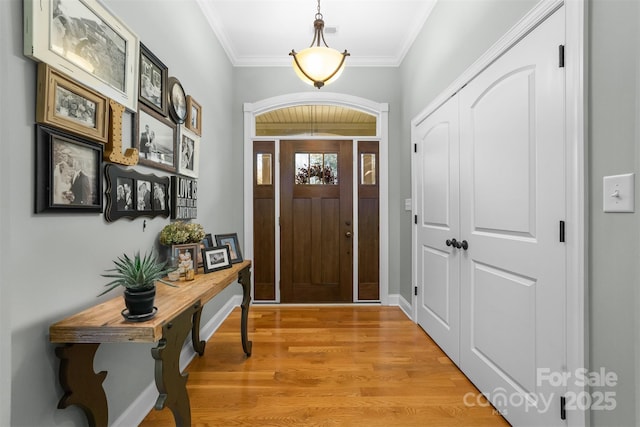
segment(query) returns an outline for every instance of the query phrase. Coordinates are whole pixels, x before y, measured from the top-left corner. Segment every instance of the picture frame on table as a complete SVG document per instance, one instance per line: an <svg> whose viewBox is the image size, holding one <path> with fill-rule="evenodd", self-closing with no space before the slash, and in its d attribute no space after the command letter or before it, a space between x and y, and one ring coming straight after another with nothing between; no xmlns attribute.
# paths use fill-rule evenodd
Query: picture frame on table
<svg viewBox="0 0 640 427"><path fill-rule="evenodd" d="M202 256L199 243L189 243L185 244L176 244L172 245L171 254L177 261L177 265L180 272L184 273L185 269L191 268L196 274L197 272L198 264L197 266L198 258Z"/></svg>
<svg viewBox="0 0 640 427"><path fill-rule="evenodd" d="M238 240L237 233L231 233L227 234L223 234L215 235L216 244L219 246L227 246L229 249L230 259L232 264L238 263L243 261L241 250Z"/></svg>
<svg viewBox="0 0 640 427"><path fill-rule="evenodd" d="M185 123L186 127L200 137L202 134L202 107L198 102L194 100L192 96L188 95L186 99L187 105L187 115Z"/></svg>
<svg viewBox="0 0 640 427"><path fill-rule="evenodd" d="M38 68L36 106L36 122L55 127L78 135L82 137L89 138L103 143L107 142L109 127L109 99L101 94L74 81L45 63L39 63Z"/></svg>
<svg viewBox="0 0 640 427"><path fill-rule="evenodd" d="M202 242L204 246L204 248L210 248L214 247L214 241L212 235L209 233L207 233L203 239Z"/></svg>
<svg viewBox="0 0 640 427"><path fill-rule="evenodd" d="M142 43L140 44L139 85L139 101L151 108L163 116L167 116L167 104L168 100L167 93L168 67L159 59Z"/></svg>
<svg viewBox="0 0 640 427"><path fill-rule="evenodd" d="M171 118L176 124L180 124L184 123L187 117L187 101L186 94L180 82L177 78L172 76L168 78L167 90L168 104L168 111Z"/></svg>
<svg viewBox="0 0 640 427"><path fill-rule="evenodd" d="M176 172L177 158L177 126L170 120L144 104L140 103L137 118L137 134L135 140L135 147L139 153L139 163L144 165L171 172Z"/></svg>
<svg viewBox="0 0 640 427"><path fill-rule="evenodd" d="M205 274L232 267L232 265L228 246L217 246L215 247L202 249L203 268Z"/></svg>
<svg viewBox="0 0 640 427"><path fill-rule="evenodd" d="M138 102L138 82L139 38L125 23L111 13L97 0L24 0L24 54L37 61L46 63L57 69L64 69L69 77L84 85L121 104L131 111L136 111Z"/></svg>
<svg viewBox="0 0 640 427"><path fill-rule="evenodd" d="M177 172L182 175L188 176L192 178L198 178L199 170L200 144L200 137L193 132L187 129L185 125L180 126L178 169Z"/></svg>
<svg viewBox="0 0 640 427"><path fill-rule="evenodd" d="M159 216L167 218L170 212L170 202L169 198L170 184L170 178L158 176L151 174L143 174L135 170L118 166L109 163L105 167L106 188L105 192L107 196L106 201L105 218L109 223L122 218L128 218L132 220L141 216L153 218Z"/></svg>
<svg viewBox="0 0 640 427"><path fill-rule="evenodd" d="M35 184L36 204L35 213L52 212L74 212L99 213L103 212L102 181L101 175L102 169L103 145L92 141L82 139L67 133L41 125L36 125L36 171Z"/></svg>

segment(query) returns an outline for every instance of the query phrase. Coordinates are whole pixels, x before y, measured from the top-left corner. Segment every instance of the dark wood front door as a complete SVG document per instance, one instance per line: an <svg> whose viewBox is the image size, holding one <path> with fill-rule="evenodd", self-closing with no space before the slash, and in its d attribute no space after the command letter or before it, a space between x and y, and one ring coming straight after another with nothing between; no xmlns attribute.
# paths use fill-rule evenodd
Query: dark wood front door
<svg viewBox="0 0 640 427"><path fill-rule="evenodd" d="M352 141L329 141L319 140L297 141L281 141L281 302L353 302L352 212L353 202Z"/></svg>

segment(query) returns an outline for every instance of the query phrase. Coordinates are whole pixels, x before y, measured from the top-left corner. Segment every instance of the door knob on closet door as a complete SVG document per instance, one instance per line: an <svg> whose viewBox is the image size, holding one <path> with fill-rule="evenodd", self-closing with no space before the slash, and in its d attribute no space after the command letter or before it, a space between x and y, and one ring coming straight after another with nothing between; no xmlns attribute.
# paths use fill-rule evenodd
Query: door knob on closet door
<svg viewBox="0 0 640 427"><path fill-rule="evenodd" d="M345 234L345 235L347 238L351 238L352 234L350 231L347 231Z"/></svg>
<svg viewBox="0 0 640 427"><path fill-rule="evenodd" d="M465 240L464 240L460 243L459 243L461 248L466 251L467 250L469 246L467 241Z"/></svg>
<svg viewBox="0 0 640 427"><path fill-rule="evenodd" d="M447 239L445 243L447 247L448 246L453 246L455 248L458 242L457 241L455 238L451 239L452 240Z"/></svg>

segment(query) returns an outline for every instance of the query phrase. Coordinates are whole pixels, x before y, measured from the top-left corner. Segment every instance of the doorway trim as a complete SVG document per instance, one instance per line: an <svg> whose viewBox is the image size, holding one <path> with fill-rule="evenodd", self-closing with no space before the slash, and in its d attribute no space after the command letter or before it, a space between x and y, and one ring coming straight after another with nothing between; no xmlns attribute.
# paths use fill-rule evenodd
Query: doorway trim
<svg viewBox="0 0 640 427"><path fill-rule="evenodd" d="M244 123L244 247L245 256L249 259L253 259L253 141L275 141L275 156L274 185L279 189L279 140L296 138L299 136L265 137L256 136L255 117L273 110L295 106L314 105L339 106L358 110L376 116L376 137L355 137L338 136L330 139L352 139L356 150L358 141L379 141L380 159L379 177L380 181L379 242L379 270L380 304L389 306L389 224L388 117L389 107L387 103L380 103L350 95L328 92L302 92L268 98L252 103L243 103ZM276 302L280 302L279 282L280 278L280 230L276 220L275 240L276 246L275 278L276 284ZM357 301L357 246L354 241L353 261L354 265L354 301ZM280 194L277 190L275 200L276 218L280 217ZM354 216L354 231L357 230L355 221L358 218ZM251 291L253 297L253 285Z"/></svg>
<svg viewBox="0 0 640 427"><path fill-rule="evenodd" d="M586 107L587 97L585 61L587 49L587 9L585 0L541 0L499 40L448 87L411 120L412 135L415 128L446 101L518 41L560 7L565 6L565 41L567 48L565 52L565 102L566 178L566 289L567 307L565 324L567 372L573 374L578 369L589 368L589 335L588 316L589 298L587 285L588 281L588 255L587 251L588 233L587 213L588 209L588 153L586 149ZM590 410L567 411L567 426L590 426ZM412 280L417 284L416 255L414 249L416 245L416 231L415 226L412 230ZM577 396L589 390L573 380L567 383L567 392ZM412 199L416 198L416 160L412 155ZM417 323L417 298L412 296L411 314ZM412 139L412 144L418 142Z"/></svg>

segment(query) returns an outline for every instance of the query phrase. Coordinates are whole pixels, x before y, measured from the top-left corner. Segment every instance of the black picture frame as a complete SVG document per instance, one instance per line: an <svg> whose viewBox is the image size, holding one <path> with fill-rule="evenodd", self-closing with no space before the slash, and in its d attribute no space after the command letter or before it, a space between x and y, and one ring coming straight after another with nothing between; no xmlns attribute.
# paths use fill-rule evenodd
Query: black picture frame
<svg viewBox="0 0 640 427"><path fill-rule="evenodd" d="M176 172L177 168L177 159L178 155L177 144L178 138L177 125L151 108L140 102L137 117L137 132L135 138L134 148L138 149L139 155L139 163L143 165L170 172Z"/></svg>
<svg viewBox="0 0 640 427"><path fill-rule="evenodd" d="M202 256L204 273L209 273L224 269L231 268L232 266L231 258L228 246L217 246L215 247L202 249Z"/></svg>
<svg viewBox="0 0 640 427"><path fill-rule="evenodd" d="M181 124L185 122L187 115L187 98L183 86L177 78L172 76L168 80L167 92L168 108L169 115L176 124Z"/></svg>
<svg viewBox="0 0 640 427"><path fill-rule="evenodd" d="M35 209L35 213L54 212L99 213L103 210L102 169L103 145L92 141L86 140L59 130L40 125L36 125Z"/></svg>
<svg viewBox="0 0 640 427"><path fill-rule="evenodd" d="M167 104L168 100L167 93L168 67L149 50L144 44L140 43L139 76L139 101L151 108L163 116L166 116L168 111Z"/></svg>
<svg viewBox="0 0 640 427"><path fill-rule="evenodd" d="M159 216L168 217L170 213L170 202L169 198L170 186L170 177L160 177L153 174L143 174L132 169L124 168L111 164L105 166L106 190L106 200L105 218L109 223L122 218L128 218L132 220L141 216L153 218Z"/></svg>
<svg viewBox="0 0 640 427"><path fill-rule="evenodd" d="M229 251L231 259L232 264L238 263L243 261L241 250L238 240L237 233L230 233L228 234L223 234L215 235L216 245L221 246L225 246L229 247Z"/></svg>
<svg viewBox="0 0 640 427"><path fill-rule="evenodd" d="M214 246L214 241L212 235L209 233L207 233L203 239L202 242L204 246L204 248L213 248Z"/></svg>

